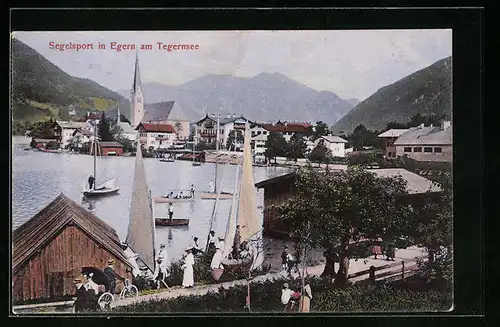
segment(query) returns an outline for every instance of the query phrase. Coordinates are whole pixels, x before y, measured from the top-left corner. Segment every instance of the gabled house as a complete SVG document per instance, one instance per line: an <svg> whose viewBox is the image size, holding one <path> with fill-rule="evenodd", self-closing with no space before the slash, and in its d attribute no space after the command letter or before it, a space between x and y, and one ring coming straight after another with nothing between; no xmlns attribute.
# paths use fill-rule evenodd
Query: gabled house
<svg viewBox="0 0 500 327"><path fill-rule="evenodd" d="M279 122L263 123L253 122L250 126L253 145L253 149L257 155L266 152L265 143L270 133L274 132L282 134L286 141L289 142L292 136L297 133L305 134L312 125L308 123L304 122L285 122L277 121Z"/></svg>
<svg viewBox="0 0 500 327"><path fill-rule="evenodd" d="M58 139L62 148L66 148L71 142L74 134L76 130L80 129L81 130L92 130L92 126L86 122L80 122L66 121L56 120L53 125L55 135Z"/></svg>
<svg viewBox="0 0 500 327"><path fill-rule="evenodd" d="M54 301L75 295L74 278L80 276L83 267L93 267L102 270L106 267L109 259L115 260L115 271L121 276L131 280L131 271L133 267L125 254L115 230L97 217L62 193L30 219L13 231L12 238L12 300L16 305L28 301L50 300Z"/></svg>
<svg viewBox="0 0 500 327"><path fill-rule="evenodd" d="M173 126L169 124L159 124L141 123L135 128L138 132L138 144L145 149L164 149L172 147L177 140L175 130Z"/></svg>
<svg viewBox="0 0 500 327"><path fill-rule="evenodd" d="M452 126L450 121L443 121L440 126L426 126L423 124L417 127L412 127L398 137L394 143L394 146L396 150L396 156L407 156L421 162L452 162L453 140Z"/></svg>
<svg viewBox="0 0 500 327"><path fill-rule="evenodd" d="M177 139L182 140L187 140L190 134L189 121L182 109L176 101L166 101L150 104L144 104L144 115L141 121L142 123L166 125L172 125L177 136Z"/></svg>
<svg viewBox="0 0 500 327"><path fill-rule="evenodd" d="M396 156L396 148L394 144L398 137L408 131L408 129L391 129L389 130L384 132L378 135L378 138L382 138L384 143L384 155L388 158L395 158Z"/></svg>
<svg viewBox="0 0 500 327"><path fill-rule="evenodd" d="M328 135L326 136L322 136L320 137L314 142L315 146L322 144L331 151L333 157L345 157L345 146L348 142L348 141L338 136Z"/></svg>

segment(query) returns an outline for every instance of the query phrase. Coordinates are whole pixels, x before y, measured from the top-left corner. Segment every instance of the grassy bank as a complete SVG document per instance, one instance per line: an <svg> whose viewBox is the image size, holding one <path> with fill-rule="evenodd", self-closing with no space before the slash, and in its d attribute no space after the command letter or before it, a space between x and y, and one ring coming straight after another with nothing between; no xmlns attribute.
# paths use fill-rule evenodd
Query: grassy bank
<svg viewBox="0 0 500 327"><path fill-rule="evenodd" d="M313 298L311 302L311 312L413 312L446 311L450 309L452 304L452 292L446 289L414 287L408 282L403 285L397 283L391 284L364 285L358 284L341 289L336 289L330 284L326 283L320 279L314 279L310 282L313 294ZM213 292L200 296L193 295L182 297L138 303L128 306L115 308L113 312L156 313L173 312L177 313L188 312L246 312L245 303L247 292L247 286L237 286L229 289L220 288L217 293ZM300 280L284 280L251 283L251 302L252 312L283 312L283 306L280 300L283 282L288 282L291 288L295 290L300 290Z"/></svg>

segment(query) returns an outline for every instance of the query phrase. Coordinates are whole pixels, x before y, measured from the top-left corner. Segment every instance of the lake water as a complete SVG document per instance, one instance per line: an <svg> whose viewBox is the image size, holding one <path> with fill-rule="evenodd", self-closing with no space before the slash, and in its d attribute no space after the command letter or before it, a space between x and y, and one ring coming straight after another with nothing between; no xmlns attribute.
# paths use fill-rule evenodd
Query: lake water
<svg viewBox="0 0 500 327"><path fill-rule="evenodd" d="M129 221L129 213L134 173L135 157L97 157L97 184L116 177L120 192L116 195L93 200L83 199L81 192L93 168L93 156L65 153L59 154L45 153L37 151L24 151L29 145L30 139L16 136L13 140L12 171L12 225L14 229L31 218L62 192L67 196L91 211L98 217L114 228L121 240L125 239ZM210 181L215 179L215 165L210 163L205 163L198 167L192 167L189 161L161 162L152 158L144 158L144 163L149 187L153 196L163 195L170 189L189 189L192 183L196 189L208 191ZM188 227L156 227L157 243L166 245L170 259L179 258L194 236L198 237L204 246L210 226L210 219L215 200L198 200L191 202L174 204L175 211L174 217L191 219ZM217 236L224 234L232 200L219 201L219 209L213 227ZM222 191L233 192L237 166L224 166L220 170ZM254 177L256 182L287 173L288 169L276 167L254 167ZM155 216L167 216L167 204L155 204L154 208ZM263 190L258 190L258 205L263 206ZM271 242L281 249L282 242Z"/></svg>

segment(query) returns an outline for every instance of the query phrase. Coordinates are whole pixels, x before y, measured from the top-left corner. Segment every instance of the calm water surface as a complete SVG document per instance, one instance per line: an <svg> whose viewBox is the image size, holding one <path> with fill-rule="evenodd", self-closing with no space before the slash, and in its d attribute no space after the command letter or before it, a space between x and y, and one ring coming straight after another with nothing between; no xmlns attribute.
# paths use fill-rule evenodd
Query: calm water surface
<svg viewBox="0 0 500 327"><path fill-rule="evenodd" d="M12 215L13 229L27 221L62 192L67 196L92 212L115 229L121 240L125 239L129 221L129 213L135 162L135 157L97 157L97 184L116 177L120 190L118 194L100 199L83 199L81 193L85 183L93 168L93 157L88 155L70 154L66 153L56 154L23 150L29 146L30 139L22 137L13 137L12 175ZM198 167L192 167L189 161L176 161L172 163L161 162L152 158L145 158L144 162L149 188L154 196L159 196L172 189L188 189L192 183L197 190L208 190L210 181L215 177L215 165L207 162ZM170 258L178 258L194 236L205 242L209 229L211 213L215 201L198 199L193 202L174 204L175 211L174 217L191 219L188 227L156 227L157 242L166 244ZM219 201L219 211L213 226L217 236L224 234L232 200ZM221 190L232 192L234 187L237 166L221 166ZM289 172L284 168L254 167L254 177L257 182ZM167 216L167 204L156 204L154 208L155 216ZM257 194L259 207L263 204L263 190L259 190Z"/></svg>

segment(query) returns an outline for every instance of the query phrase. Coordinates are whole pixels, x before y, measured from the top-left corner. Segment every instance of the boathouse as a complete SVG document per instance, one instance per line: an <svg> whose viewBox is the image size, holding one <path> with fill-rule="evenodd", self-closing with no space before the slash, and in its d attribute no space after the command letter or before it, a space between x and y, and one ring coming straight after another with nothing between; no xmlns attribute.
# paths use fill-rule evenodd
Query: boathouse
<svg viewBox="0 0 500 327"><path fill-rule="evenodd" d="M97 155L100 156L122 156L123 154L123 146L119 143L114 141L108 142L100 141L96 143L98 144L97 148ZM93 152L93 147L91 147L90 155L91 154L92 156Z"/></svg>
<svg viewBox="0 0 500 327"><path fill-rule="evenodd" d="M103 270L107 265L108 259L115 259L115 271L121 276L131 280L132 276L130 272L132 267L125 255L116 231L97 217L61 193L50 203L33 217L13 231L12 260L12 294L14 304L18 304L60 300L71 297L75 294L74 278L80 275L82 267L93 267Z"/></svg>
<svg viewBox="0 0 500 327"><path fill-rule="evenodd" d="M297 174L293 172L287 174L268 179L255 184L258 189L264 189L264 212L263 233L269 237L288 239L288 235L287 228L282 221L277 218L278 213L270 206L282 204L288 198L294 194L295 190L295 185ZM389 169L367 169L367 171L373 172L379 177L391 177L399 175L407 182L408 200L414 203L418 203L429 196L437 199L437 195L441 192L440 188L430 180L424 177L401 168Z"/></svg>

